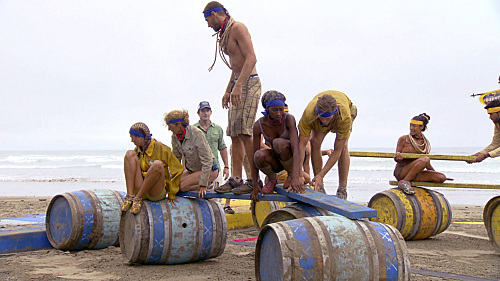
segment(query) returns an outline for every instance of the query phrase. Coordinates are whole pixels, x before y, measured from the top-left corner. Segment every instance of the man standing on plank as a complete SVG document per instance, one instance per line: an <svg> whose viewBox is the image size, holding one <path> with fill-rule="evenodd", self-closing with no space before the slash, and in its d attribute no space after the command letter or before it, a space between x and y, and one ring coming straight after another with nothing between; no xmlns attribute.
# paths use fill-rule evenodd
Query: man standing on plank
<svg viewBox="0 0 500 281"><path fill-rule="evenodd" d="M231 176L241 178L242 174L242 164L246 152L251 167L254 165L253 157L252 136L252 131L261 94L261 83L256 70L256 57L250 35L247 28L243 23L235 21L221 3L213 1L206 5L203 13L208 26L217 32L217 43L216 48L225 64L232 70L229 81L222 99L222 108L229 108L228 119L227 135L231 137L232 145L232 151L231 155L234 174ZM232 184L232 188L238 188L238 193L252 193L254 186L249 179L245 182L240 181L239 186ZM260 185L255 186L260 192ZM225 56L225 55L229 56L229 63ZM209 70L214 66L212 65Z"/></svg>

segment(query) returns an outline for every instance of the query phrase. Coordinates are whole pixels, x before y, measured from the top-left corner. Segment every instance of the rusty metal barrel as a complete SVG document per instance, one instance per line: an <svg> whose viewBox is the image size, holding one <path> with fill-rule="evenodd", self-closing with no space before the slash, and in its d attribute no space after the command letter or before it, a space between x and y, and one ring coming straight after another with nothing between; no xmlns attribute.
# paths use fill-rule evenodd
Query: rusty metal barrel
<svg viewBox="0 0 500 281"><path fill-rule="evenodd" d="M276 210L272 212L266 216L262 223L262 227L270 223L272 223L284 221L297 219L307 217L322 216L326 216L333 215L334 213L321 208L315 207L311 205L303 203L293 203L283 208Z"/></svg>
<svg viewBox="0 0 500 281"><path fill-rule="evenodd" d="M211 200L177 197L176 207L169 203L166 199L159 201L154 201L143 200L140 212L136 215L129 212L123 212L120 224L120 244L122 255L127 263L154 264L179 264L210 259L221 255L225 248L227 233L227 224L224 210L218 202Z"/></svg>
<svg viewBox="0 0 500 281"><path fill-rule="evenodd" d="M416 240L425 239L438 234L446 230L451 223L452 215L451 206L445 197L439 192L424 188L415 187L416 194L412 195L405 194L402 190L395 188L378 193L371 198L368 204L369 207L377 210L377 216L369 220L387 224L393 226L400 231L405 240Z"/></svg>
<svg viewBox="0 0 500 281"><path fill-rule="evenodd" d="M46 229L48 240L55 249L65 250L101 249L113 245L117 245L118 241L119 227L121 212L120 207L123 201L125 193L106 189L99 189L97 190L82 190L60 194L53 197L47 209L46 216Z"/></svg>
<svg viewBox="0 0 500 281"><path fill-rule="evenodd" d="M489 238L493 246L497 252L500 252L500 196L496 196L489 200L485 206L483 212L483 219L485 227L486 227Z"/></svg>
<svg viewBox="0 0 500 281"><path fill-rule="evenodd" d="M349 219L338 215L332 216L324 216L310 217L268 224L263 227L259 234L256 247L255 259L256 275L256 280L401 280L410 280L410 264L407 248L404 240L400 233L392 226L374 222Z"/></svg>

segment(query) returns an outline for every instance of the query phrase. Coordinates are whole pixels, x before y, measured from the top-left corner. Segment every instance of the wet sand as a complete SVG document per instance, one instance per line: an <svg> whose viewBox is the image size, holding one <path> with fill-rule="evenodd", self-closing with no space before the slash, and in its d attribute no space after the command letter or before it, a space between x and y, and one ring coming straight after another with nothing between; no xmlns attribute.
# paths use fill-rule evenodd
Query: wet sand
<svg viewBox="0 0 500 281"><path fill-rule="evenodd" d="M53 249L5 255L0 255L0 280L53 280L57 279L82 280L174 280L178 281L189 280L255 280L254 258L255 247L227 243L224 253L217 258L200 262L180 265L124 265L119 247L110 247L102 250L62 251ZM411 280L468 280L450 275L454 274L494 280L500 279L500 254L495 252L487 237L487 233L482 221L483 205L452 205L453 218L451 226L444 232L430 239L407 242L412 270ZM0 197L0 217L20 217L30 213L44 213L51 198L29 197ZM227 241L256 237L259 232L253 228L237 230L229 230ZM444 277L433 277L428 274L439 275Z"/></svg>

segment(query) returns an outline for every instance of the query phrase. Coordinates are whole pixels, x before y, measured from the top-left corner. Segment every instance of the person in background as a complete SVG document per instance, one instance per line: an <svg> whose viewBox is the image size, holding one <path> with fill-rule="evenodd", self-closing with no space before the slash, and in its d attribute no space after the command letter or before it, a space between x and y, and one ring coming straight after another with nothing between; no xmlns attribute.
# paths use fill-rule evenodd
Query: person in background
<svg viewBox="0 0 500 281"><path fill-rule="evenodd" d="M229 176L228 154L226 145L224 141L224 137L222 128L217 124L211 121L212 110L210 105L208 101L203 101L199 103L199 104L197 113L200 119L194 126L201 130L204 133L211 150L214 157L214 166L218 168L218 170L223 172L223 177L226 181ZM229 214L234 214L234 210L230 206L230 199L226 199L224 209L225 212ZM220 153L224 166L222 170L220 164L218 154Z"/></svg>
<svg viewBox="0 0 500 281"><path fill-rule="evenodd" d="M415 159L403 159L401 153L406 153L429 154L431 147L430 143L422 132L426 130L430 117L430 116L425 113L419 115L412 118L410 122L410 134L399 137L397 144L395 161L397 162L394 172L395 177L399 182L397 187L407 194L414 194L415 192L411 186L410 181L417 181L442 183L448 178L442 173L436 172L430 163L430 158L426 156Z"/></svg>
<svg viewBox="0 0 500 281"><path fill-rule="evenodd" d="M494 158L500 156L500 100L497 99L490 102L484 107L489 115L489 119L493 122L494 128L493 138L490 144L481 151L472 155L477 157L469 163L478 163L489 157ZM500 83L500 76L499 78L499 85Z"/></svg>
<svg viewBox="0 0 500 281"><path fill-rule="evenodd" d="M258 200L258 195L260 191L265 194L273 192L274 188L278 181L277 173L283 170L287 171L288 177L283 186L289 191L293 189L296 192L304 192L304 187L300 179L302 166L300 162L300 158L298 146L298 135L294 116L284 111L286 98L282 93L272 90L265 93L262 98L262 106L266 109L263 113L264 117L259 118L254 124L253 133L253 154L255 165L251 167L253 182L259 182L259 170L263 172L269 178L266 184L261 190L260 187L253 187L252 200ZM265 144L270 148L264 149L261 148L261 136L265 140ZM232 191L236 193L236 189Z"/></svg>
<svg viewBox="0 0 500 281"><path fill-rule="evenodd" d="M187 110L174 110L164 115L164 120L170 131L172 131L172 151L180 162L183 158L185 170L182 175L180 186L180 191L191 191L198 190L199 197L203 198L207 191L209 184L215 180L218 174L218 169L214 165L214 158L204 133L196 127L189 125L189 116Z"/></svg>
<svg viewBox="0 0 500 281"><path fill-rule="evenodd" d="M222 108L229 108L228 115L228 126L226 131L227 135L231 137L232 147L231 160L233 173L231 175L224 190L237 187L241 185L254 186L250 180L242 181L242 167L245 155L247 154L250 166L253 166L253 157L249 157L253 150L252 143L252 130L256 115L261 92L261 83L256 68L257 61L250 34L247 28L243 23L235 21L222 4L216 1L212 1L207 4L203 11L204 17L207 25L215 31L217 35L216 56L218 51L222 60L231 70L231 75L222 98ZM210 71L215 63L215 59L213 64L209 69ZM227 60L225 55L230 56Z"/></svg>
<svg viewBox="0 0 500 281"><path fill-rule="evenodd" d="M339 185L337 191L336 196L342 199L347 199L347 181L349 172L350 158L348 148L348 142L352 128L353 122L357 115L357 108L351 101L348 96L341 92L335 91L325 91L315 96L309 103L303 113L298 125L299 135L299 147L301 159L301 163L304 163L306 147L309 140L311 147L311 160L314 176L312 180L315 190L325 192L323 183L323 179L333 166L338 162ZM330 132L336 133L336 137L333 150L330 155L324 167L323 166L321 146L325 137Z"/></svg>
<svg viewBox="0 0 500 281"><path fill-rule="evenodd" d="M176 194L179 190L179 186L183 169L182 165L174 155L169 147L153 138L147 125L141 122L132 125L129 131L131 140L136 146L134 150L127 151L124 158L124 170L127 190L127 194L121 207L122 212L130 210L134 215L140 211L143 199L154 201L164 200L167 194L169 202L175 206Z"/></svg>

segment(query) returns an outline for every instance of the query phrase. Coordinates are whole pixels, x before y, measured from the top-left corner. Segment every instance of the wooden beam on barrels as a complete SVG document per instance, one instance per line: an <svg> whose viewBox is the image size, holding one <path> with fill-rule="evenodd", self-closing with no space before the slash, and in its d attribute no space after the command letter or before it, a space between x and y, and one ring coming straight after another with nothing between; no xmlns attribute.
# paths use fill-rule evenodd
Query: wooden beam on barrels
<svg viewBox="0 0 500 281"><path fill-rule="evenodd" d="M217 193L212 191L208 191L204 197L205 199L220 198L236 199L247 200L251 200L250 194L235 194L231 192L225 193ZM271 201L294 202L298 201L287 196L278 194L266 194L263 196L259 194L259 201ZM188 192L179 192L175 195L183 197L194 197L198 198L198 191L190 191Z"/></svg>
<svg viewBox="0 0 500 281"><path fill-rule="evenodd" d="M463 161L472 161L476 158L475 156L453 155L449 155L427 154L403 153L401 153L404 159L415 159L426 156L434 160L440 160ZM365 157L388 158L396 158L396 153L372 152L362 152L350 151L350 157Z"/></svg>
<svg viewBox="0 0 500 281"><path fill-rule="evenodd" d="M500 185L490 184L482 184L460 183L445 183L423 182L416 182L412 181L410 186L418 186L423 187L421 186L430 187L439 187L460 188L467 188L486 189L500 189ZM398 181L389 181L389 184L397 186L398 185Z"/></svg>
<svg viewBox="0 0 500 281"><path fill-rule="evenodd" d="M311 189L306 189L304 193L288 192L282 188L283 183L275 186L275 191L280 194L284 195L301 202L309 204L316 207L322 208L351 219L357 219L375 217L377 216L377 211L368 207L344 200L332 195L325 194Z"/></svg>

